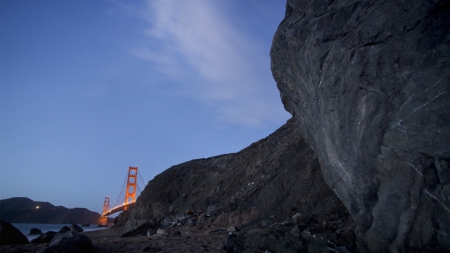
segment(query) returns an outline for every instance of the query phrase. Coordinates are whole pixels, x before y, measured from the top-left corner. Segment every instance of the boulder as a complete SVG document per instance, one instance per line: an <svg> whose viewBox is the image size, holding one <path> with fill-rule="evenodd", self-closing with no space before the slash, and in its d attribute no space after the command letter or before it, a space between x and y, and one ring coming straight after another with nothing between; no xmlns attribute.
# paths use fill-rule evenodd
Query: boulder
<svg viewBox="0 0 450 253"><path fill-rule="evenodd" d="M83 229L79 226L75 224L73 224L69 227L70 229L70 230L76 233L83 232Z"/></svg>
<svg viewBox="0 0 450 253"><path fill-rule="evenodd" d="M57 233L52 231L48 231L48 232L42 234L36 238L30 241L31 244L50 243L51 241Z"/></svg>
<svg viewBox="0 0 450 253"><path fill-rule="evenodd" d="M77 253L81 252L88 253L94 252L94 248L90 238L83 234L79 234L72 231L68 231L64 233L59 233L55 235L55 236L50 243L50 245L39 252L40 253L55 253L59 252L70 253Z"/></svg>
<svg viewBox="0 0 450 253"><path fill-rule="evenodd" d="M40 229L36 228L31 228L29 234L30 235L41 235L42 233L42 231Z"/></svg>
<svg viewBox="0 0 450 253"><path fill-rule="evenodd" d="M161 236L168 236L169 234L167 230L161 229L157 229L156 235Z"/></svg>
<svg viewBox="0 0 450 253"><path fill-rule="evenodd" d="M320 1L310 0L288 0L285 16L274 37L271 52L271 68L285 108L295 119L299 132L318 156L325 181L342 201L356 222L356 234L360 252L395 252L432 250L437 251L450 251L450 198L449 194L450 132L450 2L413 0L387 1L364 0Z"/></svg>
<svg viewBox="0 0 450 253"><path fill-rule="evenodd" d="M71 230L69 227L65 226L64 226L57 232L60 233L64 233L68 231L72 231Z"/></svg>
<svg viewBox="0 0 450 253"><path fill-rule="evenodd" d="M147 222L144 223L140 225L134 229L124 233L119 237L127 237L142 236L146 235L149 236L149 231L152 233L152 231L155 231L152 235L156 233L156 229L156 228L153 224L153 223L147 221Z"/></svg>
<svg viewBox="0 0 450 253"><path fill-rule="evenodd" d="M146 235L149 236L155 235L157 232L157 230L155 229L148 229Z"/></svg>
<svg viewBox="0 0 450 253"><path fill-rule="evenodd" d="M0 220L0 246L7 245L24 244L28 244L29 242L26 236L22 234L22 232L16 228L10 223L2 220Z"/></svg>

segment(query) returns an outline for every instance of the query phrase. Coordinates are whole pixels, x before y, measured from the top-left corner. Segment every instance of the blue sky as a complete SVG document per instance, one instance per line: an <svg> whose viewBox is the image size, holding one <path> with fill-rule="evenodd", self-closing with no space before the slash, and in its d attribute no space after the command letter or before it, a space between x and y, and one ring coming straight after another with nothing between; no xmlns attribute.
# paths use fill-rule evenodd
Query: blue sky
<svg viewBox="0 0 450 253"><path fill-rule="evenodd" d="M291 116L284 111L276 85L271 75L269 51L274 33L284 14L285 2L277 0L236 0L220 1L208 0L115 1L3 0L0 4L0 198L25 197L68 207L84 207L100 213L105 195L110 197L113 205L118 197L129 166L138 166L142 176L147 181L171 166L194 159L236 152L265 137L282 125Z"/></svg>

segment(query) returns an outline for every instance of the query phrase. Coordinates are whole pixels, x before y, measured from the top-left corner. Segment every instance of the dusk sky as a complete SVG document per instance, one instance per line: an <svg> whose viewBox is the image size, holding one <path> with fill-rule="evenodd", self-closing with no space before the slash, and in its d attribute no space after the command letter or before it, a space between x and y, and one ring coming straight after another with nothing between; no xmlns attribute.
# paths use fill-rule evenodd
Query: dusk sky
<svg viewBox="0 0 450 253"><path fill-rule="evenodd" d="M84 207L100 213L105 196L110 196L112 204L116 202L129 166L138 166L144 180L148 181L170 167L189 160L236 152L267 136L286 122L290 116L283 108L278 90L271 74L269 52L273 36L284 15L285 1L275 0L226 0L158 0L136 1L100 0L71 1L51 0L1 0L0 8L0 198L25 197L71 208ZM145 186L139 179L139 186L142 191Z"/></svg>

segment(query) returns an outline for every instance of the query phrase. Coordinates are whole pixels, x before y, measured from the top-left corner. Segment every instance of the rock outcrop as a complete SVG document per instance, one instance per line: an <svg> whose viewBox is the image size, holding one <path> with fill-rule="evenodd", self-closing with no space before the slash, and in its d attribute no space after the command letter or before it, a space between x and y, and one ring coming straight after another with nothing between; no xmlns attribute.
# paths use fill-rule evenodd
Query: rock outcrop
<svg viewBox="0 0 450 253"><path fill-rule="evenodd" d="M41 253L56 253L60 252L69 253L78 253L82 252L87 253L96 252L92 244L91 240L88 236L71 231L56 234L51 241L49 246L38 252Z"/></svg>
<svg viewBox="0 0 450 253"><path fill-rule="evenodd" d="M182 226L208 229L249 226L252 222L256 228L263 226L270 230L273 224L280 224L289 219L292 225L292 216L299 212L306 222L320 222L334 218L347 220L349 213L323 180L317 157L304 141L293 120L289 120L285 125L266 138L255 143L237 153L218 156L206 159L194 160L171 167L151 180L138 198L135 206L119 215L116 221L116 226L124 226L124 234L149 221L156 222L162 226ZM266 250L271 250L270 245L266 245ZM301 225L301 229L305 229L306 225Z"/></svg>
<svg viewBox="0 0 450 253"><path fill-rule="evenodd" d="M28 244L29 242L26 236L22 234L22 232L16 228L10 223L2 220L0 220L0 246L7 245L24 244Z"/></svg>
<svg viewBox="0 0 450 253"><path fill-rule="evenodd" d="M299 130L298 134L304 136L307 142L317 154L325 181L343 202L356 222L356 230L360 252L409 252L431 250L450 250L450 17L450 1L424 1L420 0L382 1L344 0L340 1L288 0L286 14L275 35L271 51L272 69L285 109L293 115Z"/></svg>

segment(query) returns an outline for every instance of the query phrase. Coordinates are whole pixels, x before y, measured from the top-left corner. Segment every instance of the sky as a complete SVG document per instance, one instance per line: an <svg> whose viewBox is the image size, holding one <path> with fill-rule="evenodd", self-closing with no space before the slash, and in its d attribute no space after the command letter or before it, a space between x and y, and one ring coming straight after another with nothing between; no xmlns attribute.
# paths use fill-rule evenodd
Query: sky
<svg viewBox="0 0 450 253"><path fill-rule="evenodd" d="M270 48L273 36L284 15L285 2L277 0L229 0L225 1L203 0L150 0L146 1L92 0L63 1L3 0L0 4L0 199L24 197L70 208L83 207L100 213L106 196L110 197L112 205L123 200L124 193L120 194L129 166L137 166L145 183L171 166L190 160L237 152L272 133L287 121L290 116L284 109L270 70ZM140 191L146 187L140 179L138 184Z"/></svg>

